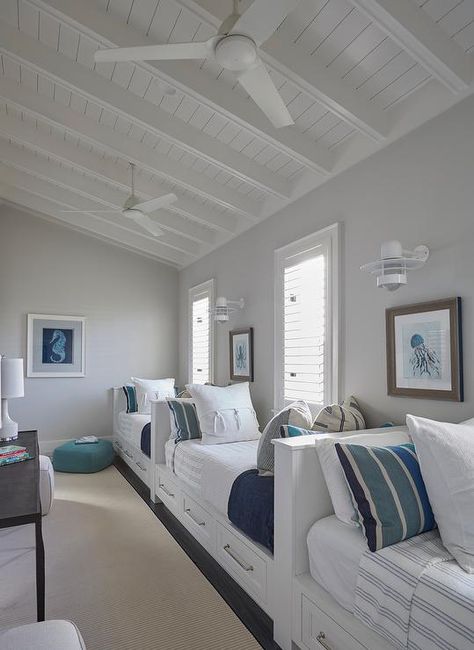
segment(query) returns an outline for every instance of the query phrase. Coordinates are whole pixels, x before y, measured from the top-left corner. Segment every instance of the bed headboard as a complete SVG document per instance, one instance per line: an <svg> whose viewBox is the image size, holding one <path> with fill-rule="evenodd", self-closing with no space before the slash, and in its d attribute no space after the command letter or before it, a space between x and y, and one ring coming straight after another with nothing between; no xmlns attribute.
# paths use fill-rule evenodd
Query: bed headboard
<svg viewBox="0 0 474 650"><path fill-rule="evenodd" d="M113 424L113 433L115 434L118 429L118 425L117 421L119 412L126 409L126 400L124 392L122 386L118 386L111 389L112 393L112 402Z"/></svg>
<svg viewBox="0 0 474 650"><path fill-rule="evenodd" d="M387 433L387 427L360 431L328 434L319 434L274 440L275 450L275 495L274 560L279 569L274 573L275 584L270 586L276 600L273 607L275 624L278 628L278 612L281 611L281 620L285 621L284 611L292 605L291 600L285 602L284 594L292 593L288 588L294 577L309 571L309 561L307 547L307 536L310 528L317 520L335 513L331 501L315 447L315 439L322 437L344 437L364 433ZM279 638L285 638L286 631L282 628L278 633ZM397 427L397 429L406 431L406 427Z"/></svg>
<svg viewBox="0 0 474 650"><path fill-rule="evenodd" d="M151 457L155 463L165 464L165 445L169 438L171 433L170 418L170 410L166 400L150 400L151 406ZM184 402L191 402L194 400L187 398L176 398L177 401Z"/></svg>

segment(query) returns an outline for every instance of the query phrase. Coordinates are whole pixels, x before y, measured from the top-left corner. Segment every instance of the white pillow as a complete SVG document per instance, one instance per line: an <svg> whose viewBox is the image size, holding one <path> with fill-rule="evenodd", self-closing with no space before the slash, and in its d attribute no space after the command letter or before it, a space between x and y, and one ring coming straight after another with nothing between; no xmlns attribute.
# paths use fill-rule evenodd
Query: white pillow
<svg viewBox="0 0 474 650"><path fill-rule="evenodd" d="M431 505L439 530L444 545L464 570L469 573L474 573L474 427L472 423L453 424L435 421L408 415L407 422L416 450L421 471Z"/></svg>
<svg viewBox="0 0 474 650"><path fill-rule="evenodd" d="M252 403L249 390L249 384L245 382L224 387L196 384L186 386L194 401L202 434L202 443L207 445L259 439L260 435L258 421Z"/></svg>
<svg viewBox="0 0 474 650"><path fill-rule="evenodd" d="M142 414L151 414L151 407L150 400L155 399L165 399L175 397L175 389L174 391L175 382L175 378L157 379L144 379L135 377L131 377L131 380L136 389L137 394L138 412Z"/></svg>
<svg viewBox="0 0 474 650"><path fill-rule="evenodd" d="M322 470L337 518L344 523L354 526L358 526L358 519L344 473L335 448L335 443L340 442L370 446L381 446L396 445L411 442L406 430L396 429L387 429L383 432L377 433L365 433L334 437L317 437L315 441L316 449Z"/></svg>

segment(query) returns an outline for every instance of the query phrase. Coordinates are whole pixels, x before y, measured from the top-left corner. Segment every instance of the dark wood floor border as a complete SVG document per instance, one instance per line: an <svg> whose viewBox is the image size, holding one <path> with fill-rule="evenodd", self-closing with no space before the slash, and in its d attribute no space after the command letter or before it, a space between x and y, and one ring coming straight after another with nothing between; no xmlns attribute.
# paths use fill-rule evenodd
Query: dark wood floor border
<svg viewBox="0 0 474 650"><path fill-rule="evenodd" d="M239 585L199 543L168 509L162 503L154 504L149 497L149 489L121 458L116 458L114 465L144 501L206 578L231 608L245 626L265 650L281 650L273 640L273 623L271 619Z"/></svg>

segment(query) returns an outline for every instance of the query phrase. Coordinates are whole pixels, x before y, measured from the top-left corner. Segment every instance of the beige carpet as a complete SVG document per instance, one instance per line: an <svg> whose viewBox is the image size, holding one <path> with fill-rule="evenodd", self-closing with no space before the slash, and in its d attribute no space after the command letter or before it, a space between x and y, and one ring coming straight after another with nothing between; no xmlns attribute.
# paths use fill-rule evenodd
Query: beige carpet
<svg viewBox="0 0 474 650"><path fill-rule="evenodd" d="M99 473L90 475L56 474L55 502L49 515L43 519L46 554L46 615L48 619L59 618L71 619L79 626L89 650L256 650L260 646L136 493L114 467ZM34 554L32 550L33 526L0 531L0 627L32 622L35 618Z"/></svg>

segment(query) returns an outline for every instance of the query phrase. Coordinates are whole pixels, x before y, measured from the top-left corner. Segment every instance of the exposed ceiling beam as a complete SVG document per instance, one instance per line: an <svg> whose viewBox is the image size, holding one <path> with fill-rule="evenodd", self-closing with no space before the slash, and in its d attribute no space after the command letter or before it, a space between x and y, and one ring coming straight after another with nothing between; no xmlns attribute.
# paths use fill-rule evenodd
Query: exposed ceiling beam
<svg viewBox="0 0 474 650"><path fill-rule="evenodd" d="M68 57L20 31L14 31L8 23L0 20L0 38L1 48L31 68L63 86L112 111L156 136L209 163L217 166L243 182L266 192L282 198L291 198L291 187L289 182L269 169L223 143L219 140L190 125L161 108L91 70L73 61Z"/></svg>
<svg viewBox="0 0 474 650"><path fill-rule="evenodd" d="M163 155L131 138L125 136L65 106L12 81L4 77L0 81L0 96L6 101L45 121L52 126L58 126L74 134L83 140L104 150L125 159L150 172L180 185L191 192L221 205L253 221L257 221L262 207L259 202L237 191L220 184L202 174L186 168L171 158Z"/></svg>
<svg viewBox="0 0 474 650"><path fill-rule="evenodd" d="M0 136L14 141L60 162L64 162L96 179L110 183L124 192L129 194L129 174L127 170L107 160L102 159L95 155L57 137L47 134L24 122L7 115L0 114ZM216 244L216 232L210 228L182 216L180 212L174 211L170 207L160 210L155 216L156 221L165 228L199 242L206 244ZM136 194L143 200L147 200L168 192L168 188L154 183L141 180L140 176L136 175L135 184ZM197 204L190 207L194 210L201 204ZM181 198L176 203L181 204ZM214 217L219 218L218 212Z"/></svg>
<svg viewBox="0 0 474 650"><path fill-rule="evenodd" d="M175 250L188 255L192 258L197 258L202 252L199 244L188 239L170 232L164 232L162 236L158 238L143 230L133 222L120 214L95 214L93 211L114 208L111 203L102 201L98 198L86 193L83 188L84 183L79 183L77 178L75 183L83 187L79 190L73 188L70 184L78 175L68 170L59 168L56 171L56 177L52 179L48 177L52 173L47 160L41 159L35 161L41 165L35 165L34 156L30 155L31 161L28 165L22 155L16 155L10 148L15 146L4 141L0 141L1 174L3 179L11 185L16 185L26 190L39 195L60 205L60 210L79 210L83 213L88 213L98 220L112 225L127 234L131 233L151 242L159 242L161 246ZM66 216L74 217L79 224L82 220L82 214L62 213ZM45 172L40 174L36 168L43 164Z"/></svg>
<svg viewBox="0 0 474 650"><path fill-rule="evenodd" d="M394 40L431 74L453 92L460 92L467 89L473 81L472 60L455 41L451 39L435 21L412 0L351 0L352 4L365 14Z"/></svg>
<svg viewBox="0 0 474 650"><path fill-rule="evenodd" d="M205 72L183 61L165 61L159 62L140 63L138 66L174 85L200 103L232 120L269 145L277 148L317 173L327 175L332 169L334 162L334 155L324 148L310 141L294 127L276 130L254 103L237 93L231 93L225 85L213 79ZM35 5L105 45L123 47L149 45L152 40L139 31L124 23L113 14L102 12L92 0L33 0Z"/></svg>
<svg viewBox="0 0 474 650"><path fill-rule="evenodd" d="M307 66L303 76L294 75L294 65L289 69L284 65L288 62L284 58L288 42L277 32L263 45L261 52L261 58L269 67L274 69L302 92L305 93L363 133L376 141L382 140L388 133L389 127L388 118L374 106L365 112L364 108L368 103L363 101L357 102L352 99L352 90L347 88L343 81L336 77L324 67L320 66L314 56L310 58L311 65ZM221 3L222 13L218 18L207 11L202 5L210 3L202 0L176 0L176 2L194 12L203 22L217 30L223 17L228 13L226 3ZM314 64L315 72L311 74L311 68ZM312 83L319 83L321 87L315 87ZM217 4L212 3L212 7L217 9ZM270 42L274 48L270 53ZM309 85L305 77L309 74Z"/></svg>
<svg viewBox="0 0 474 650"><path fill-rule="evenodd" d="M195 259L189 255L176 250L131 231L127 232L121 227L104 219L100 219L89 213L78 215L61 213L64 204L53 199L54 192L50 193L51 187L43 181L23 174L0 163L0 191L2 198L37 211L43 212L58 221L83 232L90 232L101 237L117 242L126 247L130 247L138 252L173 263L178 266L184 265Z"/></svg>
<svg viewBox="0 0 474 650"><path fill-rule="evenodd" d="M278 34L274 34L263 46L263 50L271 56L277 70L290 78L292 82L304 89L306 93L343 120L374 140L379 141L388 136L389 124L387 115L374 104L364 99L346 84L336 77L320 62L316 56L312 57L301 52L301 50L291 43L282 41Z"/></svg>
<svg viewBox="0 0 474 650"><path fill-rule="evenodd" d="M121 206L126 198L125 194L106 186L102 183L98 183L81 174L49 161L43 156L36 156L0 138L0 159L7 165L52 184L54 189L59 188L85 199L85 201L76 203L86 212L96 209L113 209ZM207 248L202 249L200 244L185 237L181 234L164 227L164 234L160 237L159 242L182 252L197 256L203 253ZM156 241L154 237L121 215L119 209L117 213L103 216L108 220L120 224L125 228ZM151 219L163 227L158 215L151 215ZM80 220L81 214L76 216Z"/></svg>
<svg viewBox="0 0 474 650"><path fill-rule="evenodd" d="M3 136L14 140L55 159L64 162L105 181L110 182L126 190L130 185L130 175L127 169L67 141L38 129L26 122L5 114L0 114L0 132ZM202 236L207 241L207 229L211 228L224 233L235 234L237 227L237 218L228 213L221 213L210 206L191 199L174 189L179 199L167 208L169 212L182 216L189 221L189 225L196 225L200 230L195 231L195 239L200 241ZM169 187L160 183L155 180L149 181L144 180L141 175L137 173L135 183L137 193L145 199L169 192ZM204 232L202 228L199 224L205 225Z"/></svg>
<svg viewBox="0 0 474 650"><path fill-rule="evenodd" d="M188 262L168 259L154 252L150 252L144 249L143 246L135 246L120 239L104 233L96 232L72 223L67 223L53 215L56 209L55 205L47 200L29 193L17 187L10 186L0 180L0 219L1 217L1 210L9 207L15 210L28 213L43 220L66 228L80 233L98 240L106 242L124 250L131 251L149 259L162 263L177 269L183 268Z"/></svg>

